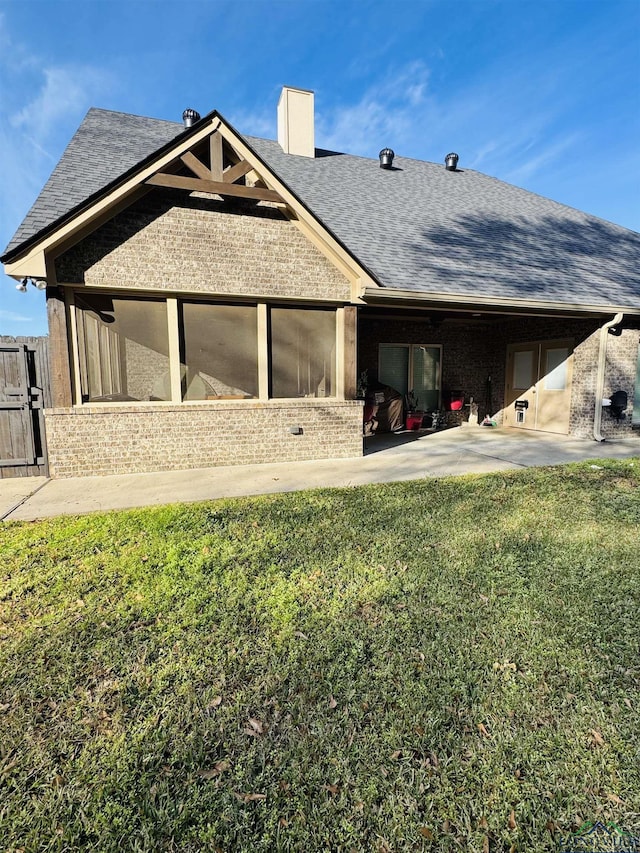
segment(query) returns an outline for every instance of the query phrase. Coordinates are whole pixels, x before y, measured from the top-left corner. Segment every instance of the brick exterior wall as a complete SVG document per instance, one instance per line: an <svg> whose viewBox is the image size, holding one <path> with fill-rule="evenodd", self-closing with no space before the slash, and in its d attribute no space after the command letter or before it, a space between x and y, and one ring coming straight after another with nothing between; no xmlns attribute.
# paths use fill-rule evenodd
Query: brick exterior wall
<svg viewBox="0 0 640 853"><path fill-rule="evenodd" d="M618 421L610 415L606 407L603 412L601 433L606 438L627 438L633 435L640 437L640 431L632 427L632 414L635 400L640 392L640 388L636 387L635 383L640 343L640 330L636 328L623 328L621 336L608 335L607 354L604 393L605 397L610 397L615 392L619 390L625 391L628 396L628 403L624 418Z"/></svg>
<svg viewBox="0 0 640 853"><path fill-rule="evenodd" d="M56 277L60 283L99 288L111 293L119 289L180 294L288 299L299 304L307 300L345 304L351 300L350 282L274 205L234 199L223 200L178 191L154 189L55 260ZM45 412L51 476L62 477L175 470L226 465L362 456L362 406L358 401L309 400L223 401L182 404L130 404L54 409ZM130 351L127 357L143 359L137 366L141 377L150 371L142 352ZM291 435L290 427L302 426L302 435Z"/></svg>
<svg viewBox="0 0 640 853"><path fill-rule="evenodd" d="M121 290L269 299L310 300L338 304L350 303L350 281L273 205L240 200L202 197L177 191L154 189L55 260L57 282L113 291ZM308 400L222 401L182 404L128 404L47 410L46 427L51 475L57 477L133 473L279 461L356 457L362 455L362 407L357 401ZM505 317L485 322L437 322L438 314L412 312L382 317L361 308L358 333L358 373L367 367L372 378L377 375L379 342L443 345L442 390L460 390L479 403L479 415L501 416L504 399L506 348L511 343L571 338L575 344L570 426L572 435L592 437L600 321ZM605 396L622 387L629 395L628 417L619 423L603 413L602 431L606 437L630 436L639 330L626 328L620 337L609 336ZM491 408L486 404L487 377L492 381ZM451 426L467 414L450 413ZM301 425L304 434L295 437L288 430Z"/></svg>
<svg viewBox="0 0 640 853"><path fill-rule="evenodd" d="M601 320L577 320L558 318L506 317L497 322L467 324L449 321L434 324L428 315L408 312L399 317L387 316L383 319L368 318L365 310L360 317L358 339L358 372L368 368L370 378L377 376L379 343L437 344L443 345L442 366L442 385L445 390L463 390L467 403L471 395L479 405L480 419L486 412L486 380L491 375L492 387L492 414L501 424L504 402L506 355L509 344L571 338L574 343L574 359L569 433L577 437L593 438L596 382ZM608 335L605 381L605 398L620 389L627 392L629 400L625 418L618 422L605 410L602 419L602 434L606 439L640 437L640 431L632 429L631 416L633 409L636 368L640 341L640 329L624 328L620 336ZM456 425L468 417L466 408L461 415L453 411L446 416L448 425Z"/></svg>
<svg viewBox="0 0 640 853"><path fill-rule="evenodd" d="M350 282L276 207L250 201L197 197L183 192L152 190L149 194L110 220L58 258L55 263L57 281L62 284L84 284L95 287L197 293L299 298L348 302L350 298Z"/></svg>
<svg viewBox="0 0 640 853"><path fill-rule="evenodd" d="M51 409L46 411L46 426L51 476L61 478L79 476L134 473L285 461L356 457L362 455L362 404L358 401L305 400L301 401L236 402L177 405L149 405L87 406L76 409ZM289 429L302 426L303 435L292 435Z"/></svg>

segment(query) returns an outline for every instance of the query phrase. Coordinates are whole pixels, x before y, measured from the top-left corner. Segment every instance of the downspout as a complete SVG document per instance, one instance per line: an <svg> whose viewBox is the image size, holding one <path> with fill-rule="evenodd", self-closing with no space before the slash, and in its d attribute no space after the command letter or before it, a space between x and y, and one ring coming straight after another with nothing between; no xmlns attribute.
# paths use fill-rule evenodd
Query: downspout
<svg viewBox="0 0 640 853"><path fill-rule="evenodd" d="M609 329L619 324L623 318L623 313L619 312L613 317L614 318L601 326L596 386L595 402L594 425L593 429L594 439L599 442L604 442L605 440L601 433L602 409L602 403L604 392L607 347L608 333Z"/></svg>

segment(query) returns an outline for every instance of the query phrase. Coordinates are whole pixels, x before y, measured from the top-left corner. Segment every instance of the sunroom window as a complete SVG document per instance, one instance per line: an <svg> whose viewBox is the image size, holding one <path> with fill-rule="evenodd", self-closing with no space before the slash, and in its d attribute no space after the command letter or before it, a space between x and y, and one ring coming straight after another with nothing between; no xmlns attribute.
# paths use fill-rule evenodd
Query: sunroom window
<svg viewBox="0 0 640 853"><path fill-rule="evenodd" d="M99 294L84 294L76 297L78 326L79 360L82 400L86 402L119 402L149 400L166 400L170 399L168 328L165 300L121 298Z"/></svg>
<svg viewBox="0 0 640 853"><path fill-rule="evenodd" d="M255 306L224 305L184 301L182 305L182 346L181 371L183 400L238 399L258 397L258 369L257 310Z"/></svg>
<svg viewBox="0 0 640 853"><path fill-rule="evenodd" d="M271 352L271 396L275 398L310 397L330 397L336 394L336 310L272 308L270 314Z"/></svg>
<svg viewBox="0 0 640 853"><path fill-rule="evenodd" d="M308 397L323 398L336 396L336 369L337 315L336 309L268 307L264 304L232 304L181 299L139 298L98 293L75 292L75 305L79 371L82 402L167 401L172 402Z"/></svg>

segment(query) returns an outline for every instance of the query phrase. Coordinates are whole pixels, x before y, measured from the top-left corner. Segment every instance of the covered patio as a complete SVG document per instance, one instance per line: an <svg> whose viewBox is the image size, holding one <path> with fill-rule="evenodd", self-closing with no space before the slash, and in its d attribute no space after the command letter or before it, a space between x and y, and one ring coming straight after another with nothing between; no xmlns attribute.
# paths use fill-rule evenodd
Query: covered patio
<svg viewBox="0 0 640 853"><path fill-rule="evenodd" d="M405 413L413 400L420 412L440 411L439 426L452 427L489 418L499 426L509 426L519 430L593 438L596 400L614 392L618 386L604 387L598 396L598 359L619 365L615 379L623 389L633 387L635 364L633 347L637 338L637 323L633 318L624 321L606 336L606 350L602 356L602 326L611 320L611 315L544 311L471 309L410 303L405 306L373 304L358 308L357 369L361 388L366 386L369 403L376 391L392 386L405 400ZM601 419L605 438L631 437L632 418L614 420L605 413ZM428 416L422 425L431 423Z"/></svg>

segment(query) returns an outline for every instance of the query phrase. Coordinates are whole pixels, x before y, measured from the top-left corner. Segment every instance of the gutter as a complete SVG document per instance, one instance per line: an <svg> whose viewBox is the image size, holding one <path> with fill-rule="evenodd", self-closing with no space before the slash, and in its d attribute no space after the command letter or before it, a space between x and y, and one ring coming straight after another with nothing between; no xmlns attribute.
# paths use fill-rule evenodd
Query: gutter
<svg viewBox="0 0 640 853"><path fill-rule="evenodd" d="M604 394L605 372L606 366L607 344L609 329L619 324L623 318L623 313L619 312L609 321L602 325L600 332L600 337L596 385L595 400L594 425L593 430L594 439L599 442L604 442L605 440L601 433L602 409L602 401Z"/></svg>
<svg viewBox="0 0 640 853"><path fill-rule="evenodd" d="M440 292L418 291L379 287L366 286L361 289L360 299L367 304L387 304L391 302L408 307L419 307L426 305L435 308L439 305L449 310L477 310L485 313L516 314L536 314L547 315L553 313L571 317L576 314L594 317L605 315L612 311L626 312L634 309L615 305L589 304L539 300L526 300L510 297L491 297L476 295L466 295Z"/></svg>

